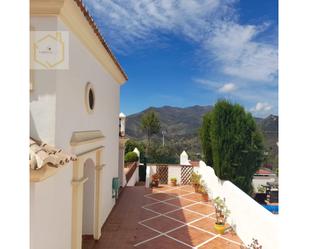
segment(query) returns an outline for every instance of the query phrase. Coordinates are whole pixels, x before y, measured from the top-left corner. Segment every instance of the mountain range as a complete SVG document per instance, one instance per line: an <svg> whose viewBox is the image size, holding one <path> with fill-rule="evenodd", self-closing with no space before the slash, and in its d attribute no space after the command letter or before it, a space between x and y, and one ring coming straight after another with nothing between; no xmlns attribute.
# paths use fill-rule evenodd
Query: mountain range
<svg viewBox="0 0 309 249"><path fill-rule="evenodd" d="M126 133L129 138L137 140L143 140L146 138L144 133L140 127L142 115L151 110L155 111L159 116L161 127L161 132L153 138L156 140L163 142L163 133L164 135L164 143L171 145L180 153L185 149L192 158L199 157L201 152L201 145L199 140L198 131L201 126L203 117L204 115L213 109L213 106L202 106L197 105L184 108L167 106L159 107L150 107L138 113L127 116L126 127ZM264 136L266 151L269 155L269 161L266 163L273 164L277 164L278 158L278 148L277 144L278 140L278 115L270 115L265 118L255 118L257 124Z"/></svg>

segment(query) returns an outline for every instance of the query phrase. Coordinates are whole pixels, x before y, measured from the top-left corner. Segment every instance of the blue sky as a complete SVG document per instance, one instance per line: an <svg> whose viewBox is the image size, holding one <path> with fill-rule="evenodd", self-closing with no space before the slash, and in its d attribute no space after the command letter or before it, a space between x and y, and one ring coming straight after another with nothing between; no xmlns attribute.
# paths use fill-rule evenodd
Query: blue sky
<svg viewBox="0 0 309 249"><path fill-rule="evenodd" d="M225 98L243 105L256 116L262 117L278 113L278 50L278 5L277 0L131 0L124 1L118 0L86 0L85 3L104 37L128 75L129 81L121 88L121 111L128 115L142 110L151 106L162 106L166 105L182 107L197 105L212 105L220 98Z"/></svg>

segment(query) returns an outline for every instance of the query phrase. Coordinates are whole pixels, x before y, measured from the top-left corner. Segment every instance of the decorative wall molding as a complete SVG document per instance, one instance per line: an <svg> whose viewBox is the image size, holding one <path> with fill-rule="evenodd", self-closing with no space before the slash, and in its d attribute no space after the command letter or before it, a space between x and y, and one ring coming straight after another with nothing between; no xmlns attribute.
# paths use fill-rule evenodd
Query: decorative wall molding
<svg viewBox="0 0 309 249"><path fill-rule="evenodd" d="M87 177L83 177L80 179L76 180L72 180L72 184L75 185L80 185L85 183L88 179Z"/></svg>
<svg viewBox="0 0 309 249"><path fill-rule="evenodd" d="M105 138L100 130L95 130L91 131L76 131L72 133L72 136L70 142L71 146L77 146L85 144L92 143L103 140Z"/></svg>
<svg viewBox="0 0 309 249"><path fill-rule="evenodd" d="M30 168L30 182L39 182L44 180L56 174L58 174L56 173L64 167L58 167L60 168L53 167L46 165L41 168L36 170L34 170Z"/></svg>

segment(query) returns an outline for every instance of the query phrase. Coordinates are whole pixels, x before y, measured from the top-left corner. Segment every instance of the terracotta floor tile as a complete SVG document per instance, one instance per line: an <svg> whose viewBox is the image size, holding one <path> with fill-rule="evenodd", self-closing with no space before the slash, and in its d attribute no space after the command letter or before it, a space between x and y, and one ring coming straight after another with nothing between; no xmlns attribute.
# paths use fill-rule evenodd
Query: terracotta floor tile
<svg viewBox="0 0 309 249"><path fill-rule="evenodd" d="M183 209L181 209L167 214L167 216L171 217L183 222L187 223L193 221L202 217L204 217L203 216L187 210Z"/></svg>
<svg viewBox="0 0 309 249"><path fill-rule="evenodd" d="M148 196L149 197L150 197L160 201L166 200L172 198L173 198L173 196L165 193L154 193Z"/></svg>
<svg viewBox="0 0 309 249"><path fill-rule="evenodd" d="M240 243L242 243L242 241L234 231L227 231L224 235L220 235L223 237L234 241ZM231 225L227 224L227 228L228 227Z"/></svg>
<svg viewBox="0 0 309 249"><path fill-rule="evenodd" d="M134 248L145 249L188 249L189 247L178 242L165 236L161 236L159 237L154 239L139 245L140 246L138 246Z"/></svg>
<svg viewBox="0 0 309 249"><path fill-rule="evenodd" d="M183 225L183 224L172 219L162 216L156 218L149 220L148 220L142 223L161 232L166 232L170 230L180 226Z"/></svg>
<svg viewBox="0 0 309 249"><path fill-rule="evenodd" d="M174 188L168 185L166 185L160 184L159 187L156 187L152 188L152 190L153 192L164 191L168 190L172 188Z"/></svg>
<svg viewBox="0 0 309 249"><path fill-rule="evenodd" d="M139 214L140 214L139 217L140 220L143 220L159 215L151 211L147 210L143 208L141 208Z"/></svg>
<svg viewBox="0 0 309 249"><path fill-rule="evenodd" d="M207 215L215 212L215 208L213 206L201 204L199 203L196 204L188 207L185 209L188 209L202 214Z"/></svg>
<svg viewBox="0 0 309 249"><path fill-rule="evenodd" d="M151 205L147 206L146 207L146 208L162 214L173 210L175 210L179 207L177 207L170 205L162 203L158 203L156 204Z"/></svg>
<svg viewBox="0 0 309 249"><path fill-rule="evenodd" d="M198 248L201 249L220 249L224 248L231 249L239 249L240 247L239 245L223 239L218 237L213 240L212 240L204 245Z"/></svg>
<svg viewBox="0 0 309 249"><path fill-rule="evenodd" d="M179 196L184 195L189 193L186 191L184 191L180 189L176 188L171 188L173 189L170 189L164 192L168 194L173 194Z"/></svg>
<svg viewBox="0 0 309 249"><path fill-rule="evenodd" d="M166 201L166 202L177 206L182 207L195 203L195 201L189 200L182 198L177 198L170 200Z"/></svg>
<svg viewBox="0 0 309 249"><path fill-rule="evenodd" d="M216 214L213 214L208 217L215 219L216 219Z"/></svg>
<svg viewBox="0 0 309 249"><path fill-rule="evenodd" d="M138 243L146 240L156 236L157 235L159 235L160 234L150 229L145 227L146 226L138 225L136 229L136 232L134 238L134 244L136 244Z"/></svg>
<svg viewBox="0 0 309 249"><path fill-rule="evenodd" d="M195 226L202 229L206 230L215 234L217 234L216 230L214 228L215 222L216 221L212 219L205 217L207 218L204 218L198 221L191 223L191 225Z"/></svg>
<svg viewBox="0 0 309 249"><path fill-rule="evenodd" d="M190 185L184 185L179 188L182 190L193 192L195 191L193 187Z"/></svg>
<svg viewBox="0 0 309 249"><path fill-rule="evenodd" d="M142 242L149 239L150 240L137 246L140 249L170 249L177 248L181 249L194 247L212 238L213 235L195 228L188 226L184 226L183 223L167 217L161 216L154 218L157 214L149 210L145 210L142 206L152 207L157 211L161 212L169 210L171 208L175 208L172 217L186 222L195 219L191 215L200 215L189 210L196 211L205 214L209 212L208 207L194 201L199 199L198 194L194 194L193 186L173 187L161 184L159 189L150 189L143 186L125 187L117 202L102 228L102 235L100 239L93 244L93 241L83 242L85 249L133 249L135 244ZM239 249L239 245L227 240L240 241L237 235L228 233L209 242L200 248L219 249ZM201 221L196 221L192 224L199 228L214 232L214 227L215 220L210 218L202 218ZM190 245L187 246L177 241L160 234L147 227L138 223L149 218L153 218L142 223L161 232L167 232L173 229L177 229L169 234L167 235ZM170 194L178 195L184 192L192 199L190 200L182 198L174 197ZM184 211L176 212L178 207L183 207L191 204L193 207L187 207ZM159 204L159 201L165 201L171 204L178 206L174 207L163 202ZM147 194L156 199L147 198ZM160 237L152 239L155 235ZM184 190L192 191L191 193Z"/></svg>
<svg viewBox="0 0 309 249"><path fill-rule="evenodd" d="M90 239L83 239L82 242L82 249L92 249L95 245L95 240L92 238L88 238Z"/></svg>
<svg viewBox="0 0 309 249"><path fill-rule="evenodd" d="M196 201L201 201L205 202L201 194L197 193L191 193L191 194L183 196L183 198L185 198Z"/></svg>
<svg viewBox="0 0 309 249"><path fill-rule="evenodd" d="M214 236L210 234L191 227L186 226L178 229L172 232L168 233L168 235L186 243L187 244L191 246L196 246L209 239Z"/></svg>
<svg viewBox="0 0 309 249"><path fill-rule="evenodd" d="M142 198L144 199L143 204L144 205L146 205L158 202L160 200L155 200L150 198L144 197L146 198Z"/></svg>

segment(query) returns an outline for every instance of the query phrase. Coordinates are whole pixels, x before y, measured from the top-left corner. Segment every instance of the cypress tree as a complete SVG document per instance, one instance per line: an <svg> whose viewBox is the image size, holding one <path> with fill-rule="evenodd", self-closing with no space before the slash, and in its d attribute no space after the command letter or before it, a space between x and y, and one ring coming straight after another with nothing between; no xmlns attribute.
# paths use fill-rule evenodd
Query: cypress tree
<svg viewBox="0 0 309 249"><path fill-rule="evenodd" d="M239 187L245 192L250 194L252 190L252 179L262 160L263 152L263 142L261 133L257 127L254 119L250 113L246 113L243 107L238 104L233 104L226 100L219 100L216 104L209 117L205 116L201 132L202 144L206 147L205 153L211 149L213 167L217 176L223 180L229 180ZM210 134L210 149L208 144L209 136L205 130L203 130L207 127ZM210 121L206 120L210 117Z"/></svg>
<svg viewBox="0 0 309 249"><path fill-rule="evenodd" d="M211 112L209 112L203 117L203 121L202 126L200 130L200 138L202 147L202 151L203 159L209 167L213 165L212 153L211 144L210 132L211 122Z"/></svg>

